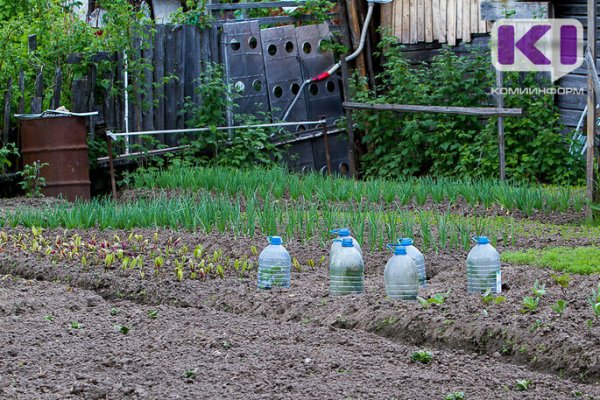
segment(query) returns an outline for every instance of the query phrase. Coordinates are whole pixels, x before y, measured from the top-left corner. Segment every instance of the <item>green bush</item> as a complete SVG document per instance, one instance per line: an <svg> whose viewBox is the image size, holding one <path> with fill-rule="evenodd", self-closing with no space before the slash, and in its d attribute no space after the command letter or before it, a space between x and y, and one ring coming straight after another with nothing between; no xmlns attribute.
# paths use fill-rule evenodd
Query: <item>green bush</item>
<svg viewBox="0 0 600 400"><path fill-rule="evenodd" d="M361 157L361 172L368 177L394 177L399 174L445 176L457 176L469 178L493 178L499 175L497 119L481 120L474 116L360 111L354 114L355 121L364 133L362 140L368 152ZM474 107L494 105L490 90L495 84L495 76L492 69L488 50L480 47L471 47L467 55L461 57L445 47L434 57L430 65L411 66L393 37L384 35L380 47L384 62L383 71L376 77L380 85L373 91L365 90L363 82L357 81L353 88L357 100L373 103ZM510 179L553 183L580 182L584 173L582 157L570 155L558 109L554 104L552 96L538 95L507 95L505 101L507 107L520 107L524 109L524 117L505 118L506 154L507 175ZM507 73L504 87L543 87L549 85L534 74Z"/></svg>

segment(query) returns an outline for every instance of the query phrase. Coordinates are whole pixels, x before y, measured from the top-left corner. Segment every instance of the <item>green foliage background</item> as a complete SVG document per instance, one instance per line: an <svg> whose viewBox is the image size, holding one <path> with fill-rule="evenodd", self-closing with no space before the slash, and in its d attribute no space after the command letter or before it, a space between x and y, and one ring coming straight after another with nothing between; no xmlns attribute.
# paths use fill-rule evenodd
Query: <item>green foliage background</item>
<svg viewBox="0 0 600 400"><path fill-rule="evenodd" d="M499 174L497 127L497 118L482 120L472 116L429 114L400 114L389 112L363 112L354 113L358 126L365 133L362 140L368 152L361 159L361 172L368 177L392 177L400 175L456 176L463 178L496 178ZM411 66L393 37L384 35L380 47L384 61L383 70L376 78L380 84L375 91L366 90L363 82L358 80L354 86L355 97L359 102L474 107L493 105L489 89L495 86L495 77L487 49L472 47L467 55L461 57L448 49L441 50L429 66ZM584 175L584 164L581 157L569 155L567 138L561 134L564 130L558 110L551 95L505 96L506 107L523 108L525 117L505 118L506 142L506 170L508 179L552 183L580 183ZM510 73L505 77L505 87L530 87L535 88L551 86L537 75Z"/></svg>

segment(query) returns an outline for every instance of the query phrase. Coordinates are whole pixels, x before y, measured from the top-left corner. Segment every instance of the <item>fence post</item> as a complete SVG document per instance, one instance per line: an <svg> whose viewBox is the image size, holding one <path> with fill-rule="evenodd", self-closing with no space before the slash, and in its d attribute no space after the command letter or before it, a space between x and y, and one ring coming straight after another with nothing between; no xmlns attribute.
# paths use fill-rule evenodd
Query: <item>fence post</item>
<svg viewBox="0 0 600 400"><path fill-rule="evenodd" d="M350 174L352 178L356 178L355 142L352 117L352 112L349 108L345 108L346 119L347 123L348 137L348 150L349 164ZM349 102L349 77L348 68L345 56L341 56L341 60L342 82L344 97L344 102Z"/></svg>

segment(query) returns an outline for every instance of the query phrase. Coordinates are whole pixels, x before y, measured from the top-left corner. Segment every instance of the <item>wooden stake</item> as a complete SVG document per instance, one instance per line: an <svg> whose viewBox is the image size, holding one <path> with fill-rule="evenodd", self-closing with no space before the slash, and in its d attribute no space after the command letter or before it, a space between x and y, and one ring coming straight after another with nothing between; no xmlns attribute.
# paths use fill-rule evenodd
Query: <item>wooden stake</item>
<svg viewBox="0 0 600 400"><path fill-rule="evenodd" d="M349 26L352 38L352 44L354 51L358 48L360 44L361 28L360 23L360 19L357 4L357 0L346 0L346 3L349 22ZM356 67L362 77L366 75L366 70L363 52L356 59Z"/></svg>
<svg viewBox="0 0 600 400"><path fill-rule="evenodd" d="M346 119L347 123L348 139L348 152L350 175L353 178L357 177L356 176L355 143L352 116L352 112L349 108L345 108ZM348 68L345 57L343 55L341 59L342 83L345 103L349 101L349 85L348 81L349 77Z"/></svg>
<svg viewBox="0 0 600 400"><path fill-rule="evenodd" d="M327 165L328 175L332 175L332 166L331 162L330 149L328 141L328 132L327 123L326 121L323 125L323 136L325 148L326 159ZM325 120L326 116L325 115L320 117L321 120Z"/></svg>
<svg viewBox="0 0 600 400"><path fill-rule="evenodd" d="M498 119L498 129L499 151L500 177L500 181L505 181L506 177L505 154L504 117L500 116ZM502 89L503 85L503 72L499 70L496 70L496 85L498 89ZM500 92L497 96L497 106L500 110L504 108L504 96Z"/></svg>
<svg viewBox="0 0 600 400"><path fill-rule="evenodd" d="M117 201L117 196L116 183L114 165L113 153L112 144L112 140L108 135L106 138L108 150L109 168L110 177L111 183L111 188L113 200Z"/></svg>
<svg viewBox="0 0 600 400"><path fill-rule="evenodd" d="M595 166L595 157L594 153L595 147L596 117L596 105L594 83L592 72L593 69L588 67L588 94L587 133L587 157L586 180L586 184L588 203L586 210L586 218L591 222L594 217L594 211L592 207L593 202L598 189L595 186L594 168ZM588 41L587 41L592 58L595 62L596 58L596 18L597 0L588 0Z"/></svg>

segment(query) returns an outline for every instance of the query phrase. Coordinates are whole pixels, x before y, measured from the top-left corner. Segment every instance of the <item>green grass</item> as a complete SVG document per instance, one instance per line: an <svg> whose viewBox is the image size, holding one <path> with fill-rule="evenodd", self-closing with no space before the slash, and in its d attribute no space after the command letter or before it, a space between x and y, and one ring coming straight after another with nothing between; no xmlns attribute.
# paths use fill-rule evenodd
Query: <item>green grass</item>
<svg viewBox="0 0 600 400"><path fill-rule="evenodd" d="M575 248L558 247L541 250L531 250L519 252L503 252L502 257L503 261L511 264L520 265L526 265L549 268L559 271L567 272L577 274L589 274L600 273L600 247L581 247Z"/></svg>

